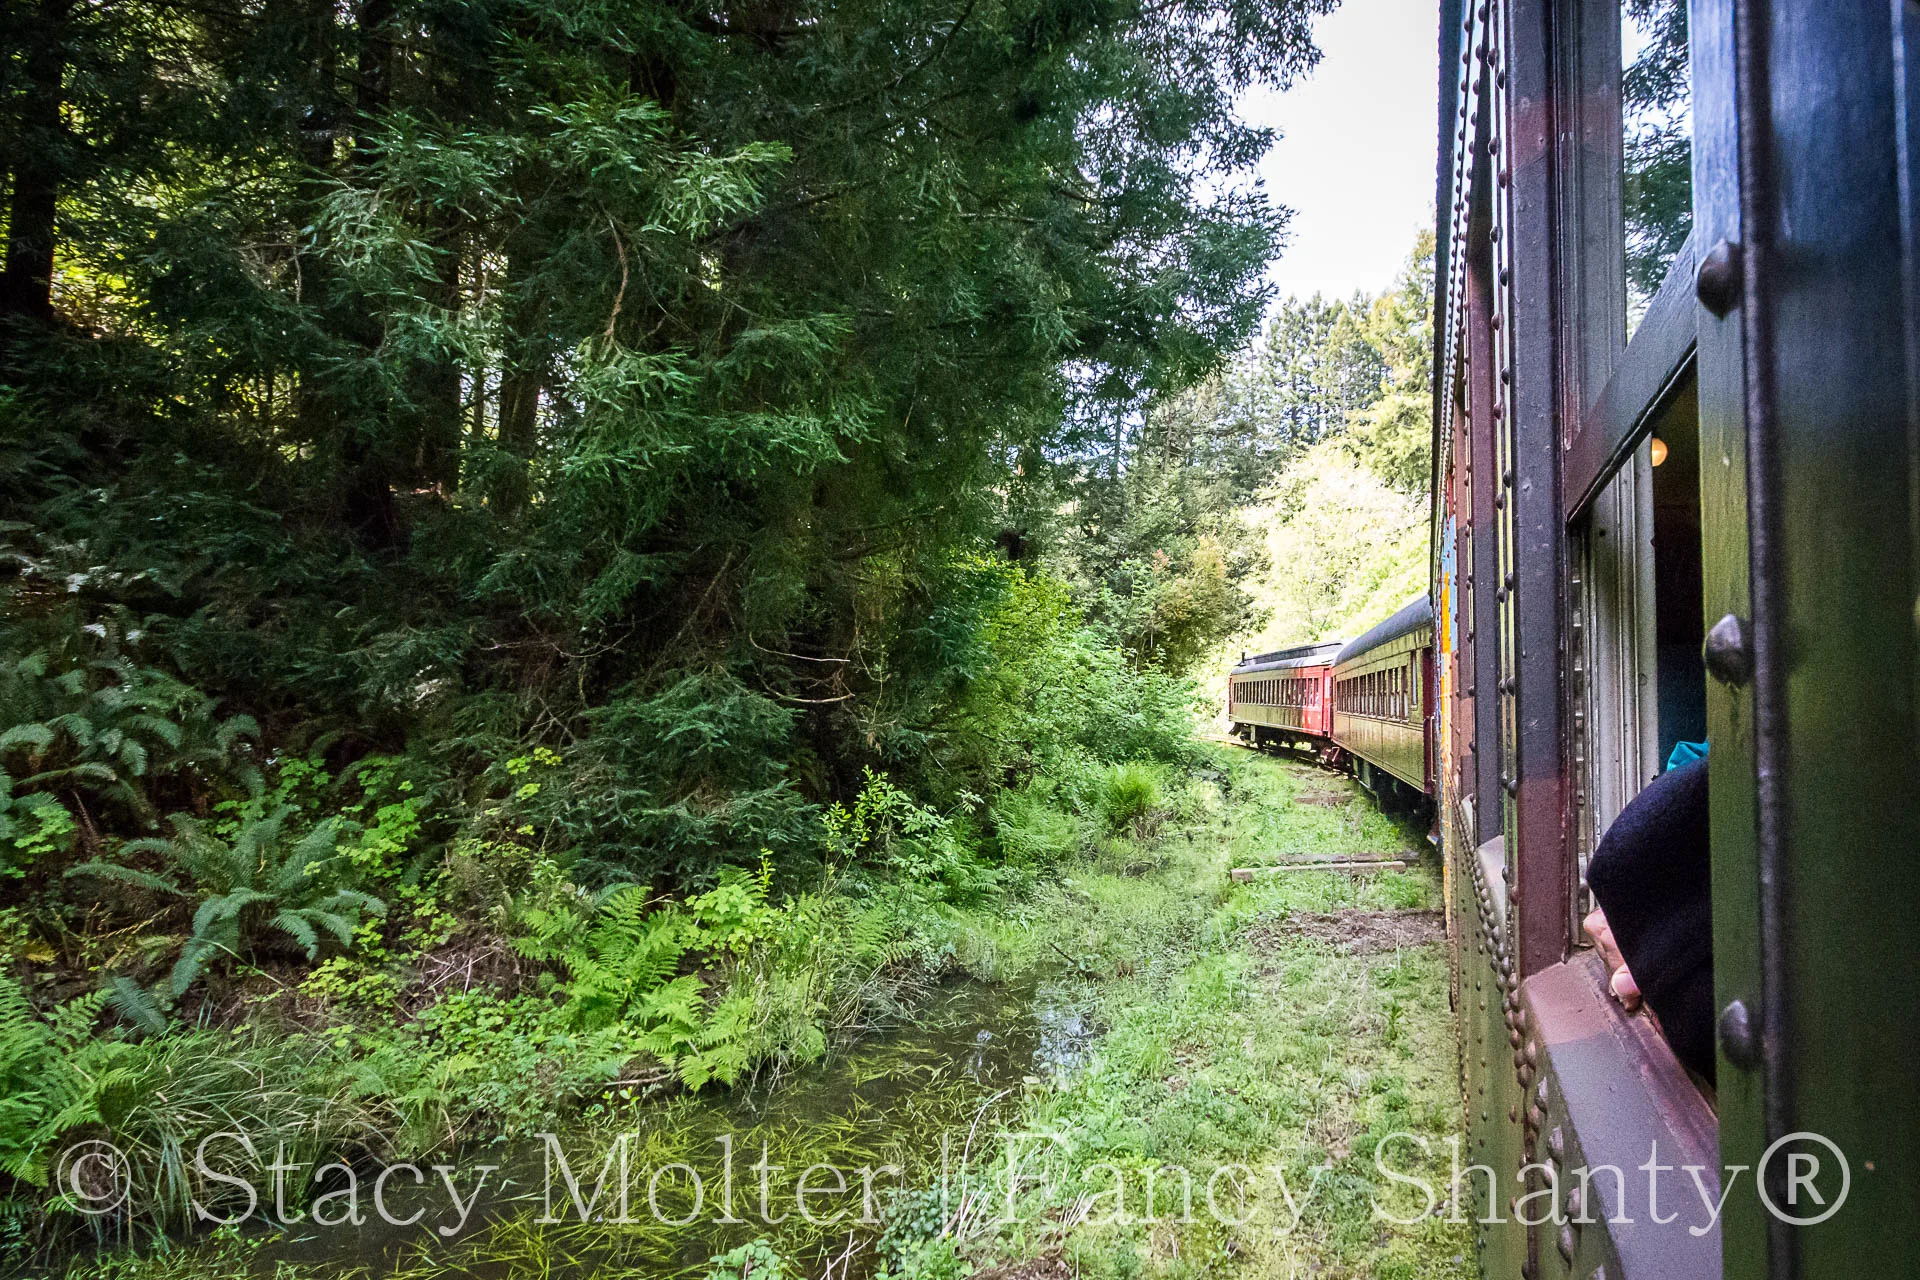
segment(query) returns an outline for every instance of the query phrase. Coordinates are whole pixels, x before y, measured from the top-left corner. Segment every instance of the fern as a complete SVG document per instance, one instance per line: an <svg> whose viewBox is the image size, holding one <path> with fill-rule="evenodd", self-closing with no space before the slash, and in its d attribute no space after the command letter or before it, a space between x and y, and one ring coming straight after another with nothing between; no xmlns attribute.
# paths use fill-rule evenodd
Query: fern
<svg viewBox="0 0 1920 1280"><path fill-rule="evenodd" d="M127 976L118 975L111 978L105 990L108 1002L125 1021L150 1035L158 1035L166 1030L168 1023L167 1009L156 995Z"/></svg>
<svg viewBox="0 0 1920 1280"><path fill-rule="evenodd" d="M263 818L242 822L231 840L223 839L208 825L186 815L172 815L173 837L132 840L122 846L121 856L151 854L170 864L170 875L118 863L92 861L74 868L67 874L128 884L151 891L197 901L189 935L172 969L169 985L173 997L181 996L213 964L224 958L238 958L261 945L267 934L277 934L293 943L309 962L318 959L325 936L347 947L364 915L384 916L386 903L370 893L333 883L331 875L338 845L352 827L336 818L321 822L294 840L285 831L293 806L283 806Z"/></svg>
<svg viewBox="0 0 1920 1280"><path fill-rule="evenodd" d="M65 1002L44 1019L33 1007L17 980L0 976L0 1172L34 1186L46 1185L49 1155L62 1136L82 1126L103 1122L102 1102L113 1095L127 1095L135 1081L120 1061L128 1047L121 1042L92 1039L92 1030L109 995L102 990Z"/></svg>
<svg viewBox="0 0 1920 1280"><path fill-rule="evenodd" d="M127 808L144 821L153 817L146 784L163 775L221 776L252 790L259 785L258 769L243 755L244 740L258 736L258 726L249 716L219 718L207 696L159 671L133 663L118 652L114 632L101 625L104 640L72 635L54 651L41 650L0 663L0 764L18 793L79 791Z"/></svg>

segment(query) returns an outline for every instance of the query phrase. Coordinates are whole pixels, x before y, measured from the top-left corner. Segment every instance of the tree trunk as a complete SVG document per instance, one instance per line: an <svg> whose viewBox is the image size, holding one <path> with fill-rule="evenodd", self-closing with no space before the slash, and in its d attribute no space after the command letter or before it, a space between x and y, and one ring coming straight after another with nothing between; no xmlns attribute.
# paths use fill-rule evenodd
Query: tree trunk
<svg viewBox="0 0 1920 1280"><path fill-rule="evenodd" d="M25 87L19 116L18 147L13 166L13 189L4 272L0 272L0 317L45 325L52 321L51 286L56 238L56 219L61 160L66 141L61 115L64 67L63 28L72 0L40 0L32 16L23 25Z"/></svg>

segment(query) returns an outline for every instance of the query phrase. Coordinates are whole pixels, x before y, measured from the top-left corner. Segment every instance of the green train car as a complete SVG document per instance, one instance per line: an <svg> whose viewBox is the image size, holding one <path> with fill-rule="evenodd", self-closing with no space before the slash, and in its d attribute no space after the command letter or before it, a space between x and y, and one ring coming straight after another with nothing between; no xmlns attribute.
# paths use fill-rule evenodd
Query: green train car
<svg viewBox="0 0 1920 1280"><path fill-rule="evenodd" d="M1467 1141L1461 1152L1483 1274L1503 1280L1795 1280L1920 1276L1920 1249L1909 1235L1920 1196L1920 706L1920 3L1892 0L1442 0L1433 511L1433 798L1444 851ZM1681 1066L1656 1022L1616 1001L1583 928L1587 858L1679 742L1709 742L1713 1083Z"/></svg>

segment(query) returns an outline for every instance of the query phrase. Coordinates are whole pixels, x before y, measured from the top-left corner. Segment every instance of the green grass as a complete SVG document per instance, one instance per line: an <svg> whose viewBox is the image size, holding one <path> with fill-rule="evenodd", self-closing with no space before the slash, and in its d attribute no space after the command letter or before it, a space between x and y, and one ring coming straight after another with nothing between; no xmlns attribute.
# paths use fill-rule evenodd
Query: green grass
<svg viewBox="0 0 1920 1280"><path fill-rule="evenodd" d="M1295 910L1437 908L1438 880L1429 866L1358 879L1337 873L1296 874L1235 884L1228 870L1291 858L1391 851L1417 854L1416 835L1361 800L1344 810L1298 804L1297 794L1352 788L1335 776L1242 752L1222 751L1217 759L1225 794L1149 848L1110 845L1051 889L1037 929L1082 963L1085 1006L1106 1029L1090 1066L1075 1075L1030 1086L1021 1117L1025 1128L1063 1140L1071 1148L1051 1163L1059 1188L1038 1190L1021 1205L1025 1223L989 1234L992 1251L1017 1255L1062 1249L1085 1276L1468 1276L1471 1241L1464 1227L1436 1219L1401 1227L1373 1213L1376 1194L1401 1218L1412 1214L1373 1166L1376 1144L1389 1133L1425 1137L1435 1157L1422 1163L1404 1142L1387 1153L1392 1167L1445 1181L1447 1136L1457 1133L1458 1097L1443 948L1439 943L1369 955L1348 955L1327 943L1263 930L1256 944L1248 928ZM1129 1213L1144 1219L1146 1167L1184 1166L1200 1188L1221 1166L1238 1163L1263 1172L1256 1194L1236 1209L1222 1180L1219 1202L1235 1218L1257 1211L1246 1227L1223 1226L1201 1208L1190 1226L1163 1204L1159 1222L1073 1222L1075 1209L1111 1219L1116 1168ZM1001 1164L985 1178L996 1205L1005 1206L1004 1146ZM1292 1208L1266 1170L1284 1170Z"/></svg>

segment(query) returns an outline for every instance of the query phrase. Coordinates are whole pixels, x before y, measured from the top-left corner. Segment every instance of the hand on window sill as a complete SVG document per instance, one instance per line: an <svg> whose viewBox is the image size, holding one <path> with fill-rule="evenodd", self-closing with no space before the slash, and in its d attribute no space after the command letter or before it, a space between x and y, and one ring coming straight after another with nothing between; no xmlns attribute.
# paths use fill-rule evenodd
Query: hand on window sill
<svg viewBox="0 0 1920 1280"><path fill-rule="evenodd" d="M1638 1010L1642 1002L1640 990L1618 947L1602 910L1596 907L1583 921L1583 928L1601 955L1607 970L1610 994L1630 1013Z"/></svg>

